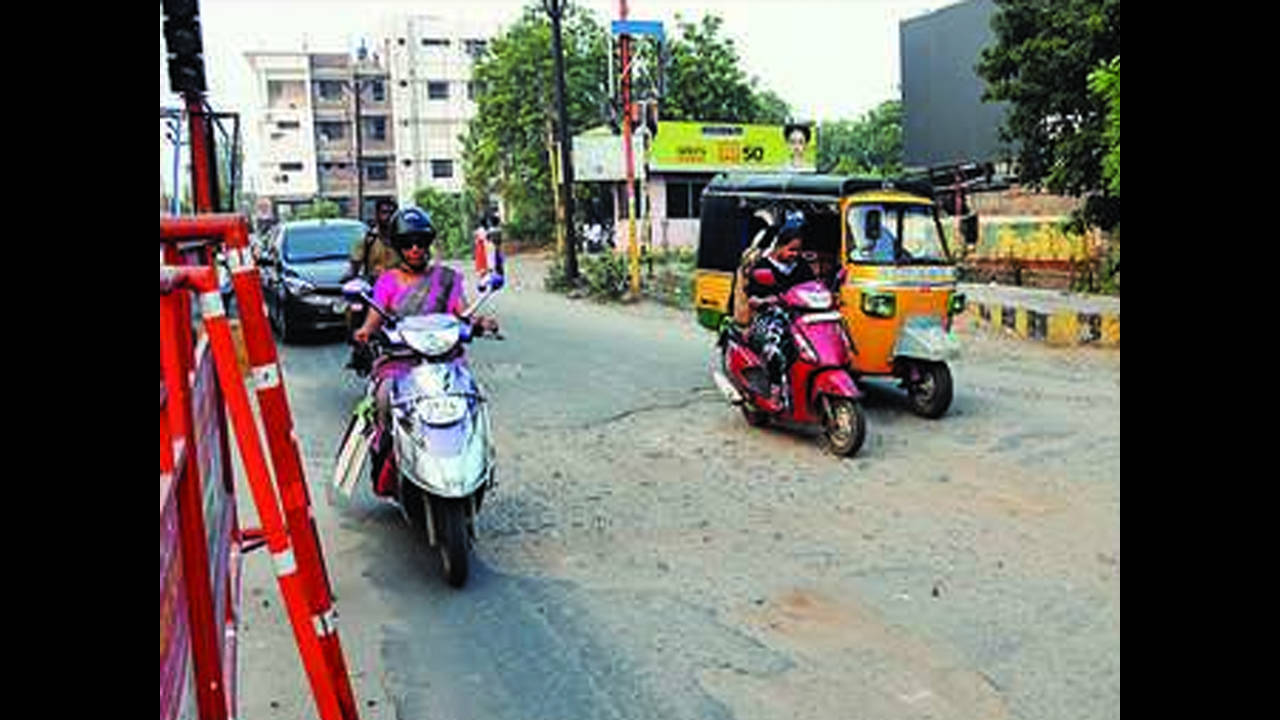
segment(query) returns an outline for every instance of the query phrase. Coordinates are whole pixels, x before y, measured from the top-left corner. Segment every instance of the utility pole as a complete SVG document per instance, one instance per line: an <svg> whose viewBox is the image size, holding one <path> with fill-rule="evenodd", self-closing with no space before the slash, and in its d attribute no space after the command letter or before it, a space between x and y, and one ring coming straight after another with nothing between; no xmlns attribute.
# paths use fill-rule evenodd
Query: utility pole
<svg viewBox="0 0 1280 720"><path fill-rule="evenodd" d="M627 0L619 0L620 19L612 24L613 33L619 35L621 69L620 76L623 110L623 139L626 168L626 193L628 209L628 227L630 263L630 293L634 299L640 294L639 271L639 254L636 232L636 203L634 143L633 132L633 106L631 94L631 83L634 61L631 54L631 42L634 35L654 35L658 41L659 55L658 72L662 73L661 50L664 39L661 23L657 21L629 21Z"/></svg>
<svg viewBox="0 0 1280 720"><path fill-rule="evenodd" d="M574 209L574 202L572 190L573 178L573 168L571 160L571 139L565 100L563 53L561 34L561 22L566 0L542 0L543 7L552 20L552 32L556 95L560 144L560 169L563 180L563 199L565 238L565 273L568 280L576 281L579 275L576 251L576 243L573 225Z"/></svg>
<svg viewBox="0 0 1280 720"><path fill-rule="evenodd" d="M358 75L358 67L353 72L351 85L354 91L355 101L355 116L354 120L355 132L355 160L354 165L357 178L356 213L360 222L364 223L362 153L362 132L360 112L361 84Z"/></svg>
<svg viewBox="0 0 1280 720"><path fill-rule="evenodd" d="M621 72L623 115L623 138L626 169L626 189L628 220L628 237L630 292L633 299L638 299L640 294L639 277L639 259L636 234L635 177L632 125L631 84L631 61L630 57L631 39L630 34L622 34L620 38ZM627 0L619 0L620 8L620 20L625 22L628 18Z"/></svg>
<svg viewBox="0 0 1280 720"><path fill-rule="evenodd" d="M170 202L171 214L175 216L180 215L180 172L181 150L184 143L182 136L182 125L181 110L175 110L168 120L168 130L165 137L174 144L173 172L172 176L173 186L173 191Z"/></svg>

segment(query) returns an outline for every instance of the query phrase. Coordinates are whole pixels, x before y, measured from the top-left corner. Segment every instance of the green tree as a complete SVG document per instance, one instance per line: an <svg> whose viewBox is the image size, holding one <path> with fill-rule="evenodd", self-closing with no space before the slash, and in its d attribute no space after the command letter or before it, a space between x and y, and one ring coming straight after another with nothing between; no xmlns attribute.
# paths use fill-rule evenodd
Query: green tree
<svg viewBox="0 0 1280 720"><path fill-rule="evenodd" d="M683 121L704 121L742 123L781 124L790 117L791 107L773 91L760 89L758 78L747 76L740 66L740 61L733 39L720 36L723 19L715 15L704 15L698 23L690 22L677 15L678 36L670 40L667 52L665 94L661 104L661 114L664 119ZM648 56L644 66L656 69L657 63L647 45L641 53Z"/></svg>
<svg viewBox="0 0 1280 720"><path fill-rule="evenodd" d="M301 207L294 213L294 218L301 220L312 219L335 218L340 217L340 208L336 203L320 197L315 197L310 205Z"/></svg>
<svg viewBox="0 0 1280 720"><path fill-rule="evenodd" d="M1119 220L1119 200L1107 192L1100 159L1106 152L1107 101L1089 89L1089 75L1102 63L1120 55L1120 0L996 0L999 10L992 17L995 44L983 49L976 71L988 83L983 100L1010 102L1009 111L999 133L1002 141L1016 145L1019 182L1074 196L1088 196L1084 219L1108 229Z"/></svg>
<svg viewBox="0 0 1280 720"><path fill-rule="evenodd" d="M845 120L822 124L818 130L818 168L838 174L860 174L873 173L882 176L896 175L903 170L903 157L902 102L895 100L885 102L869 111L856 121Z"/></svg>
<svg viewBox="0 0 1280 720"><path fill-rule="evenodd" d="M1104 137L1107 147L1107 153L1102 160L1102 174L1109 192L1118 198L1120 194L1120 59L1118 55L1108 63L1102 63L1089 77L1090 88L1096 94L1100 95L1107 103L1107 123Z"/></svg>
<svg viewBox="0 0 1280 720"><path fill-rule="evenodd" d="M556 119L555 94L550 21L538 2L526 7L520 20L492 42L485 56L476 65L473 77L478 84L477 111L463 140L463 162L469 190L479 203L495 192L504 199L508 216L503 219L509 237L544 241L554 235L554 220L548 142ZM604 123L607 104L607 31L589 11L569 3L562 21L567 113L571 135Z"/></svg>
<svg viewBox="0 0 1280 720"><path fill-rule="evenodd" d="M433 244L435 251L444 257L454 259L468 257L471 249L469 234L471 229L470 218L474 204L466 197L466 193L446 192L430 187L423 187L414 192L414 203L428 212L437 231L437 238Z"/></svg>

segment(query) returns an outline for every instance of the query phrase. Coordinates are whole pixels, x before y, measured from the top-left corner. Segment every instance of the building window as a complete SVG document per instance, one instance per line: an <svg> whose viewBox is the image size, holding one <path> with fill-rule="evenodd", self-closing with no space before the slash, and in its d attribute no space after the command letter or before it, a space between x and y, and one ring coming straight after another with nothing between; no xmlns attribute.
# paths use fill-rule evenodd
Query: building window
<svg viewBox="0 0 1280 720"><path fill-rule="evenodd" d="M411 167L412 163L412 159L404 159L403 162L404 167Z"/></svg>
<svg viewBox="0 0 1280 720"><path fill-rule="evenodd" d="M317 130L318 136L323 143L327 143L342 140L345 136L345 124L338 122L325 122L321 123L317 123Z"/></svg>
<svg viewBox="0 0 1280 720"><path fill-rule="evenodd" d="M378 163L368 165L366 169L366 178L371 181L384 181L388 180L388 175L387 166L383 161Z"/></svg>
<svg viewBox="0 0 1280 720"><path fill-rule="evenodd" d="M341 100L343 95L343 83L339 81L318 81L318 94L320 99L328 101Z"/></svg>
<svg viewBox="0 0 1280 720"><path fill-rule="evenodd" d="M366 135L370 140L379 141L386 141L386 118L382 117L374 117L372 118L364 118L364 131Z"/></svg>
<svg viewBox="0 0 1280 720"><path fill-rule="evenodd" d="M487 41L482 39L469 39L464 41L465 51L474 59L479 59L485 52L487 48Z"/></svg>
<svg viewBox="0 0 1280 720"><path fill-rule="evenodd" d="M451 178L453 175L453 160L431 160L432 178Z"/></svg>
<svg viewBox="0 0 1280 720"><path fill-rule="evenodd" d="M283 81L269 80L267 84L268 98L268 105L273 108L291 108L296 109L302 102L305 95L305 84L301 81Z"/></svg>
<svg viewBox="0 0 1280 720"><path fill-rule="evenodd" d="M666 185L667 210L666 217L670 219L696 219L700 217L702 193L710 178L699 178L680 181L669 181Z"/></svg>
<svg viewBox="0 0 1280 720"><path fill-rule="evenodd" d="M474 81L468 81L467 84L467 99L473 101L476 99L477 89L477 83Z"/></svg>
<svg viewBox="0 0 1280 720"><path fill-rule="evenodd" d="M296 121L280 121L276 123L277 129L282 130L296 129L300 128L300 122Z"/></svg>
<svg viewBox="0 0 1280 720"><path fill-rule="evenodd" d="M405 38L401 37L402 38L398 38L398 44L402 46L403 46L407 43L406 42Z"/></svg>
<svg viewBox="0 0 1280 720"><path fill-rule="evenodd" d="M289 162L287 163L280 163L279 167L281 171L290 171L299 172L303 170L303 164L299 162Z"/></svg>
<svg viewBox="0 0 1280 720"><path fill-rule="evenodd" d="M448 99L449 95L447 82L438 82L432 81L428 83L428 95L429 99Z"/></svg>
<svg viewBox="0 0 1280 720"><path fill-rule="evenodd" d="M403 79L399 81L399 85L401 88L405 88L409 85L407 81Z"/></svg>
<svg viewBox="0 0 1280 720"><path fill-rule="evenodd" d="M424 38L422 41L422 45L428 47L446 47L450 45L450 40L442 38Z"/></svg>
<svg viewBox="0 0 1280 720"><path fill-rule="evenodd" d="M381 80L376 80L371 83L373 101L378 102L384 102L386 98L384 82Z"/></svg>

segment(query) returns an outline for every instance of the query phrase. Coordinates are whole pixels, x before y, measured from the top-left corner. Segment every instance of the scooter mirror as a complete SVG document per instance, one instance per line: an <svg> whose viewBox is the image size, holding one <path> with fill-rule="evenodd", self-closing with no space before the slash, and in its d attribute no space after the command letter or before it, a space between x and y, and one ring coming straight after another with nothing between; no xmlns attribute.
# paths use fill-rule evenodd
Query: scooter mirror
<svg viewBox="0 0 1280 720"><path fill-rule="evenodd" d="M342 289L343 296L349 300L356 300L371 292L371 287L367 281L361 278L355 278L343 284Z"/></svg>

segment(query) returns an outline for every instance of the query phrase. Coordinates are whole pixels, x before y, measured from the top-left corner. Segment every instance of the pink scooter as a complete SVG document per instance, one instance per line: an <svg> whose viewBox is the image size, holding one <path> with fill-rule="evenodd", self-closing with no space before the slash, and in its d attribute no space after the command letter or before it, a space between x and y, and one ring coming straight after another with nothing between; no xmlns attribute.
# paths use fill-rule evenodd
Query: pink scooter
<svg viewBox="0 0 1280 720"><path fill-rule="evenodd" d="M854 382L849 363L852 344L830 291L818 281L798 284L780 297L780 304L790 319L790 331L798 354L780 387L771 385L763 359L748 346L745 333L731 323L726 323L719 336L720 369L713 371L713 379L732 404L740 406L747 422L753 426L762 426L773 420L784 420L804 424L822 424L828 449L836 455L851 456L859 450L865 438L865 417L859 403L861 393ZM771 270L759 269L753 272L754 281L765 286L775 284Z"/></svg>

